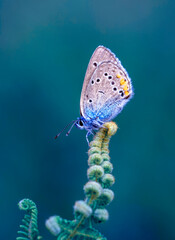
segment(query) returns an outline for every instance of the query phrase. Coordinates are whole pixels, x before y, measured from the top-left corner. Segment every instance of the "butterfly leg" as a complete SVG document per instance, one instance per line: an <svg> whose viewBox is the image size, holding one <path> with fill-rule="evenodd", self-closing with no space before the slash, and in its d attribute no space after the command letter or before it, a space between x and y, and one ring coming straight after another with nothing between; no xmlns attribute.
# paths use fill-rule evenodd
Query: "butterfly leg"
<svg viewBox="0 0 175 240"><path fill-rule="evenodd" d="M89 139L88 138L91 134L94 135L94 133L90 130L89 130L86 135L86 139L89 147Z"/></svg>
<svg viewBox="0 0 175 240"><path fill-rule="evenodd" d="M98 130L99 128L103 127L104 122L102 122L98 117L93 121L93 125L94 129Z"/></svg>
<svg viewBox="0 0 175 240"><path fill-rule="evenodd" d="M92 134L95 135L96 134L95 130L92 130Z"/></svg>
<svg viewBox="0 0 175 240"><path fill-rule="evenodd" d="M89 130L86 135L86 139L89 147L89 141L88 137L90 134Z"/></svg>

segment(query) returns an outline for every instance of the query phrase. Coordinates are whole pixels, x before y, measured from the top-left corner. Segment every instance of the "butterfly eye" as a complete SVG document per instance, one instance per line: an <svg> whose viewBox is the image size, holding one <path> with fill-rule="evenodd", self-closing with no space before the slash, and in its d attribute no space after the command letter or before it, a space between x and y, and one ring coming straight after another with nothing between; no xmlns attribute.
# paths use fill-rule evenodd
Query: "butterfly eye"
<svg viewBox="0 0 175 240"><path fill-rule="evenodd" d="M83 126L83 124L82 120L79 120L79 125L82 126Z"/></svg>

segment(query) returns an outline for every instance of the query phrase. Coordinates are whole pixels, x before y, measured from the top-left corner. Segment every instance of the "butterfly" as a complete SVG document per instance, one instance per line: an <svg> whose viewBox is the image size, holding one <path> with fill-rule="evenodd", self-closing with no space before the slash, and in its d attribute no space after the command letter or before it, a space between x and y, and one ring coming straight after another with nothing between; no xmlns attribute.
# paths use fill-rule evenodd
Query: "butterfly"
<svg viewBox="0 0 175 240"><path fill-rule="evenodd" d="M97 130L102 127L104 123L110 121L116 117L121 111L127 102L132 98L133 94L133 89L132 85L131 80L127 72L122 65L119 59L107 48L103 46L98 46L95 50L89 62L86 72L82 89L80 101L80 117L75 120L69 124L73 123L70 129L66 135L68 135L75 124L79 129L83 129L87 130L86 138L89 143L88 136L93 133L94 130ZM55 137L56 139L62 131Z"/></svg>

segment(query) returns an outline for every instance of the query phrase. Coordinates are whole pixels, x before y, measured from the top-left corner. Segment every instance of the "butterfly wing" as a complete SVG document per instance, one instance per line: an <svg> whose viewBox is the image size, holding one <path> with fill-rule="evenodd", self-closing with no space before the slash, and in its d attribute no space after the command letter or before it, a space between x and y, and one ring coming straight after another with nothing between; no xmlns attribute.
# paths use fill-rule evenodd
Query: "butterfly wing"
<svg viewBox="0 0 175 240"><path fill-rule="evenodd" d="M84 109L84 100L85 92L87 91L87 87L90 81L93 74L101 63L105 61L109 61L113 62L117 64L117 61L119 61L113 53L108 49L103 46L98 46L95 50L89 62L86 72L82 89L80 101L80 109L81 115L85 116Z"/></svg>
<svg viewBox="0 0 175 240"><path fill-rule="evenodd" d="M108 121L112 119L121 111L123 107L128 101L131 97L133 93L131 81L126 71L123 67L118 59L115 61L102 61L94 71L92 75L89 78L88 82L86 83L86 87L83 92L81 98L81 108L82 114L85 119L99 119L104 122ZM90 62L92 65L91 61Z"/></svg>

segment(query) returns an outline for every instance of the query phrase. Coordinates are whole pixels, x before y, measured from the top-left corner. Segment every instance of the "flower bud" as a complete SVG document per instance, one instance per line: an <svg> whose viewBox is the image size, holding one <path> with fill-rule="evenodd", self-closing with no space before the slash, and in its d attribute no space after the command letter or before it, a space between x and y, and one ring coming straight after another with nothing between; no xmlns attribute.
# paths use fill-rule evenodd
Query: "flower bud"
<svg viewBox="0 0 175 240"><path fill-rule="evenodd" d="M91 141L89 145L91 148L94 147L102 148L101 147L101 140L100 142L98 138L96 141L96 139L92 141Z"/></svg>
<svg viewBox="0 0 175 240"><path fill-rule="evenodd" d="M105 209L96 209L93 215L95 222L98 223L104 222L108 220L109 218L109 214L107 210Z"/></svg>
<svg viewBox="0 0 175 240"><path fill-rule="evenodd" d="M61 229L58 223L56 218L58 217L55 216L50 217L48 220L46 220L45 224L47 229L55 236L57 236L61 231Z"/></svg>
<svg viewBox="0 0 175 240"><path fill-rule="evenodd" d="M86 183L84 187L84 189L85 193L88 198L93 197L93 199L94 199L98 198L101 194L102 190L102 188L100 184L94 181L90 181Z"/></svg>
<svg viewBox="0 0 175 240"><path fill-rule="evenodd" d="M108 130L108 131L107 135L110 136L114 135L116 132L118 128L118 126L113 122L106 122L103 126L107 128Z"/></svg>
<svg viewBox="0 0 175 240"><path fill-rule="evenodd" d="M88 161L88 165L90 166L96 164L96 165L100 165L103 161L101 154L97 153L93 153L95 154L90 155Z"/></svg>
<svg viewBox="0 0 175 240"><path fill-rule="evenodd" d="M103 161L110 161L110 158L108 153L104 152L103 154L102 152L102 156L101 154Z"/></svg>
<svg viewBox="0 0 175 240"><path fill-rule="evenodd" d="M100 154L101 153L101 149L98 147L92 147L88 150L88 154L89 156L95 153L99 153Z"/></svg>
<svg viewBox="0 0 175 240"><path fill-rule="evenodd" d="M104 175L104 170L101 166L97 165L94 165L90 167L87 172L88 178L91 180L96 180L100 178Z"/></svg>
<svg viewBox="0 0 175 240"><path fill-rule="evenodd" d="M74 206L74 210L75 214L79 216L81 213L84 217L88 218L92 213L92 210L90 206L85 203L84 201L80 200L81 201L76 201Z"/></svg>
<svg viewBox="0 0 175 240"><path fill-rule="evenodd" d="M115 180L114 176L111 174L104 174L102 178L102 181L106 188L110 187L114 184Z"/></svg>
<svg viewBox="0 0 175 240"><path fill-rule="evenodd" d="M112 190L108 189L103 189L103 190L99 198L98 199L98 203L100 206L104 206L109 204L114 198L114 192Z"/></svg>
<svg viewBox="0 0 175 240"><path fill-rule="evenodd" d="M113 164L112 166L111 162L108 161L104 161L101 166L103 167L105 173L111 173L113 169Z"/></svg>

